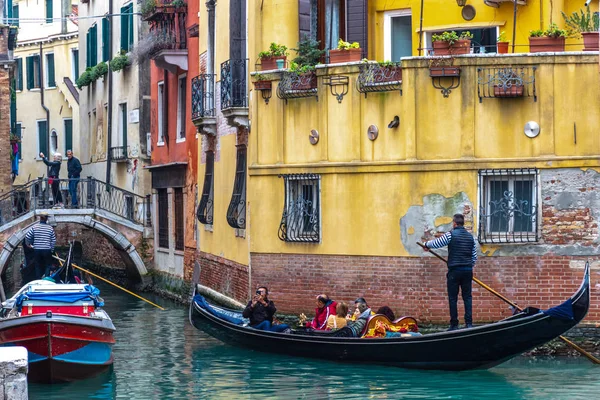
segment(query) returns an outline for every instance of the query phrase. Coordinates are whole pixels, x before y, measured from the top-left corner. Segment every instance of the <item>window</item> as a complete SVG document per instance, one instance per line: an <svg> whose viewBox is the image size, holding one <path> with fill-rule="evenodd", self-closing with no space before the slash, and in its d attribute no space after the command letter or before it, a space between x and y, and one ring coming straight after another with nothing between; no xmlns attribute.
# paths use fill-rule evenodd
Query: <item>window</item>
<svg viewBox="0 0 600 400"><path fill-rule="evenodd" d="M98 51L97 26L98 25L93 25L88 31L86 38L87 47L86 62L86 67L93 67L97 65L98 61L97 51Z"/></svg>
<svg viewBox="0 0 600 400"><path fill-rule="evenodd" d="M13 26L19 27L19 6L18 4L14 4L12 8L12 22L9 24Z"/></svg>
<svg viewBox="0 0 600 400"><path fill-rule="evenodd" d="M127 147L128 124L128 120L127 103L123 103L119 105L119 131L120 135L117 141L118 145L123 147L124 151Z"/></svg>
<svg viewBox="0 0 600 400"><path fill-rule="evenodd" d="M134 216L135 212L134 211L134 197L130 195L126 195L124 196L125 202L125 210L124 217L131 221L135 221Z"/></svg>
<svg viewBox="0 0 600 400"><path fill-rule="evenodd" d="M537 169L525 169L510 170L484 170L479 172L480 188L479 235L480 243L499 243L534 242L538 241L537 232L538 194Z"/></svg>
<svg viewBox="0 0 600 400"><path fill-rule="evenodd" d="M78 49L73 49L72 52L72 72L73 82L76 82L79 77L79 53Z"/></svg>
<svg viewBox="0 0 600 400"><path fill-rule="evenodd" d="M38 154L41 152L48 157L48 126L46 120L38 120L37 123L38 146Z"/></svg>
<svg viewBox="0 0 600 400"><path fill-rule="evenodd" d="M134 41L134 34L133 11L133 3L128 5L121 8L121 42L120 40L121 49L128 52L132 49Z"/></svg>
<svg viewBox="0 0 600 400"><path fill-rule="evenodd" d="M157 120L158 126L157 133L158 131L157 144L160 145L164 145L164 82L158 82L158 100L157 104L158 110Z"/></svg>
<svg viewBox="0 0 600 400"><path fill-rule="evenodd" d="M158 241L159 247L164 248L169 248L169 232L168 223L169 217L168 196L167 189L157 189L158 205Z"/></svg>
<svg viewBox="0 0 600 400"><path fill-rule="evenodd" d="M109 61L110 56L109 39L110 22L109 22L108 18L103 18L102 21L102 61Z"/></svg>
<svg viewBox="0 0 600 400"><path fill-rule="evenodd" d="M384 60L398 62L403 57L412 56L412 19L410 10L400 10L398 11L386 12L384 15Z"/></svg>
<svg viewBox="0 0 600 400"><path fill-rule="evenodd" d="M21 122L17 122L15 126L15 135L20 139L22 139L22 124ZM18 159L21 160L22 160L22 144L20 140L17 145L18 147Z"/></svg>
<svg viewBox="0 0 600 400"><path fill-rule="evenodd" d="M497 37L499 33L498 27L493 27L489 28L479 28L457 29L453 30L460 36L463 32L470 31L474 38L471 41L473 53L487 53L496 52ZM444 32L438 31L440 32L425 32L424 37L424 48L432 49L432 41L431 39L433 34L440 34Z"/></svg>
<svg viewBox="0 0 600 400"><path fill-rule="evenodd" d="M53 0L46 0L46 23L52 23L53 21Z"/></svg>
<svg viewBox="0 0 600 400"><path fill-rule="evenodd" d="M186 131L186 84L187 80L185 75L181 75L178 80L178 97L177 120L177 137L178 141L185 141Z"/></svg>
<svg viewBox="0 0 600 400"><path fill-rule="evenodd" d="M65 155L68 150L73 150L73 126L72 119L64 119L64 126L65 148Z"/></svg>
<svg viewBox="0 0 600 400"><path fill-rule="evenodd" d="M175 250L184 250L184 207L183 188L173 188L174 211L175 233Z"/></svg>
<svg viewBox="0 0 600 400"><path fill-rule="evenodd" d="M246 217L245 213L246 197L246 173L247 151L246 145L237 145L237 154L236 171L233 191L232 196L227 213L227 220L229 225L234 228L241 229L245 229L245 222Z"/></svg>
<svg viewBox="0 0 600 400"><path fill-rule="evenodd" d="M27 87L29 90L34 89L39 89L40 87L41 74L40 65L40 55L34 55L26 58L27 78Z"/></svg>
<svg viewBox="0 0 600 400"><path fill-rule="evenodd" d="M54 54L52 53L48 53L45 55L46 67L45 71L46 73L46 88L55 88L56 86L55 75L55 69Z"/></svg>
<svg viewBox="0 0 600 400"><path fill-rule="evenodd" d="M279 236L280 240L288 242L312 242L316 243L320 242L320 175L310 174L295 174L291 175L283 175L284 180L285 194L284 208L279 230Z"/></svg>
<svg viewBox="0 0 600 400"><path fill-rule="evenodd" d="M200 223L207 225L213 225L213 206L214 192L213 188L214 174L214 151L206 151L206 161L205 174L202 194L196 214Z"/></svg>
<svg viewBox="0 0 600 400"><path fill-rule="evenodd" d="M53 154L58 152L58 135L55 129L54 128L51 132L50 137L50 154ZM48 157L50 156L48 155L47 155Z"/></svg>
<svg viewBox="0 0 600 400"><path fill-rule="evenodd" d="M21 91L23 90L23 67L22 58L16 58L15 60L17 64L17 72L15 75L15 89Z"/></svg>

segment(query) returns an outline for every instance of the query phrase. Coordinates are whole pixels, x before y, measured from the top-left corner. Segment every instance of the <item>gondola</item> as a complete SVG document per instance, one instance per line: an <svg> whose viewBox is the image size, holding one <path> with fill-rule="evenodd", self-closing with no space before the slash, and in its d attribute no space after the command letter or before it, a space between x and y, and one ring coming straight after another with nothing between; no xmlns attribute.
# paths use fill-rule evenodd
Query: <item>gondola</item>
<svg viewBox="0 0 600 400"><path fill-rule="evenodd" d="M287 333L280 333L257 330L248 326L243 319L240 311L230 310L210 304L199 294L197 285L190 306L189 318L193 326L226 343L266 352L305 357L314 357L342 362L367 363L416 369L441 370L454 370L485 369L493 367L538 346L553 340L579 323L587 314L590 301L590 267L586 264L582 285L572 296L559 306L544 311L531 306L510 317L497 322L471 328L409 337L375 338L344 337L340 332L318 332L307 330L293 330Z"/></svg>

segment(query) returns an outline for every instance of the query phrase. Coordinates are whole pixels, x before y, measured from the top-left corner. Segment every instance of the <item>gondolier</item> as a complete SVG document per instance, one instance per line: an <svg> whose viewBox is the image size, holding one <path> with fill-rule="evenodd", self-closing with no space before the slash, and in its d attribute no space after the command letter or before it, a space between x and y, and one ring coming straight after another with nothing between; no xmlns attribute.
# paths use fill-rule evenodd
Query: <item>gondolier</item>
<svg viewBox="0 0 600 400"><path fill-rule="evenodd" d="M455 330L459 328L457 304L459 287L462 295L465 311L464 319L466 328L472 328L472 290L473 268L477 260L477 247L476 242L471 234L464 227L464 216L456 213L453 217L453 229L437 239L426 242L424 246L424 250L440 248L448 245L448 259L447 286L450 314L450 326L449 330Z"/></svg>
<svg viewBox="0 0 600 400"><path fill-rule="evenodd" d="M44 275L48 276L50 267L53 262L52 255L56 242L56 236L53 228L48 223L48 215L45 211L40 214L40 222L32 227L27 233L25 238L26 244L34 249L34 255L36 267L36 279L41 279Z"/></svg>

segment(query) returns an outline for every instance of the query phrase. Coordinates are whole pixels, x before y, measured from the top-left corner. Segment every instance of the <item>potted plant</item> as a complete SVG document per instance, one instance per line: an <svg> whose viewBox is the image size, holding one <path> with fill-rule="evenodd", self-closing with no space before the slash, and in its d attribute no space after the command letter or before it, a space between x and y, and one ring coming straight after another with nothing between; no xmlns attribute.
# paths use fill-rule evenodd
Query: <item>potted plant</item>
<svg viewBox="0 0 600 400"><path fill-rule="evenodd" d="M402 73L401 62L394 62L386 61L384 62L378 62L377 67L373 72L372 83L380 83L397 82L402 80Z"/></svg>
<svg viewBox="0 0 600 400"><path fill-rule="evenodd" d="M362 51L358 42L349 43L344 41L340 38L338 42L338 48L329 50L329 63L331 64L352 62L356 62L361 60Z"/></svg>
<svg viewBox="0 0 600 400"><path fill-rule="evenodd" d="M10 144L14 144L22 142L21 141L21 139L16 135L12 133L10 135Z"/></svg>
<svg viewBox="0 0 600 400"><path fill-rule="evenodd" d="M600 19L598 13L591 13L588 5L586 11L580 10L580 13L575 12L568 16L562 11L562 14L566 24L573 33L583 35L584 51L599 51L599 39Z"/></svg>
<svg viewBox="0 0 600 400"><path fill-rule="evenodd" d="M453 65L453 57L447 58L434 58L430 60L430 77L456 77L460 76L461 69Z"/></svg>
<svg viewBox="0 0 600 400"><path fill-rule="evenodd" d="M471 49L471 40L474 36L468 31L463 32L460 36L452 30L451 32L444 32L441 34L433 34L432 39L433 51L435 55L454 55L469 54Z"/></svg>
<svg viewBox="0 0 600 400"><path fill-rule="evenodd" d="M79 89L90 85L92 81L91 76L92 67L88 67L79 77L76 81L76 84Z"/></svg>
<svg viewBox="0 0 600 400"><path fill-rule="evenodd" d="M508 53L508 49L509 43L506 39L506 35L504 31L502 31L498 37L497 40L497 52L500 54L506 54Z"/></svg>
<svg viewBox="0 0 600 400"><path fill-rule="evenodd" d="M261 70L271 70L278 69L277 60L281 60L285 63L288 54L287 50L289 49L285 45L281 45L274 42L270 44L269 50L260 52L258 56L261 60Z"/></svg>
<svg viewBox="0 0 600 400"><path fill-rule="evenodd" d="M494 97L507 98L518 97L522 97L524 92L524 84L523 80L514 70L510 68L505 69L500 71L496 76L496 82L493 86L494 92Z"/></svg>
<svg viewBox="0 0 600 400"><path fill-rule="evenodd" d="M567 31L559 28L556 24L552 23L546 31L538 30L531 30L529 40L531 53L546 52L565 52L565 39L568 35Z"/></svg>
<svg viewBox="0 0 600 400"><path fill-rule="evenodd" d="M255 90L268 90L272 89L272 83L269 79L268 81L265 76L261 74L256 74L254 77L255 79L253 83L254 85Z"/></svg>
<svg viewBox="0 0 600 400"><path fill-rule="evenodd" d="M120 54L113 58L110 62L110 70L113 72L118 72L122 70L131 64L129 57L125 51L121 50Z"/></svg>
<svg viewBox="0 0 600 400"><path fill-rule="evenodd" d="M317 77L315 73L315 67L310 65L304 65L302 66L293 61L291 62L290 68L290 72L295 74L299 77L292 84L291 89L300 91L309 90L317 88Z"/></svg>

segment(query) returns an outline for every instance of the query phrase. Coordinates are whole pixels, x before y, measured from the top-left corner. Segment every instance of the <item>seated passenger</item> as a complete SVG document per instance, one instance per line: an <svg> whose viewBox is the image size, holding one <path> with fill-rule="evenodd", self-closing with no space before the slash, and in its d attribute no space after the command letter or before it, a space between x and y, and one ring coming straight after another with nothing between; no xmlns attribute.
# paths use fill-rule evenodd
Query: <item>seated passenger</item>
<svg viewBox="0 0 600 400"><path fill-rule="evenodd" d="M348 322L347 326L352 330L354 337L361 337L364 329L371 315L371 310L368 306L366 300L361 297L355 300L356 310L357 308L359 315L355 321Z"/></svg>
<svg viewBox="0 0 600 400"><path fill-rule="evenodd" d="M337 303L333 301L325 294L320 294L316 299L317 308L315 310L315 316L310 325L311 328L317 330L325 330L329 316L336 314L336 307Z"/></svg>
<svg viewBox="0 0 600 400"><path fill-rule="evenodd" d="M346 316L348 312L348 305L344 302L339 302L336 307L336 315L330 315L327 321L326 330L336 330L346 326L347 325Z"/></svg>
<svg viewBox="0 0 600 400"><path fill-rule="evenodd" d="M249 301L242 314L244 318L250 318L250 326L256 329L275 332L280 332L289 331L289 326L286 324L273 325L273 317L276 312L276 308L273 301L268 299L268 287L262 286L257 289L256 294L251 301Z"/></svg>
<svg viewBox="0 0 600 400"><path fill-rule="evenodd" d="M389 320L391 322L395 321L395 315L390 307L386 306L382 306L377 310L376 314L381 314L386 316Z"/></svg>

